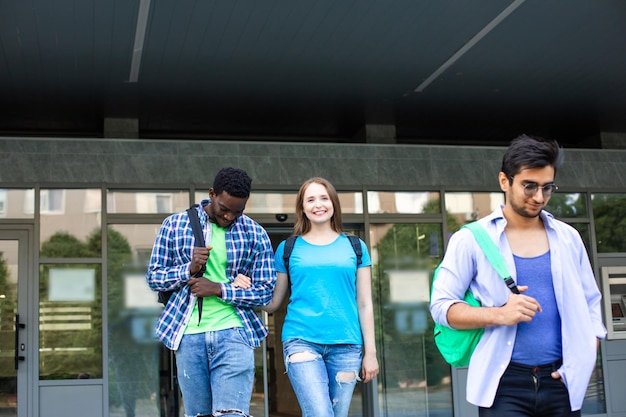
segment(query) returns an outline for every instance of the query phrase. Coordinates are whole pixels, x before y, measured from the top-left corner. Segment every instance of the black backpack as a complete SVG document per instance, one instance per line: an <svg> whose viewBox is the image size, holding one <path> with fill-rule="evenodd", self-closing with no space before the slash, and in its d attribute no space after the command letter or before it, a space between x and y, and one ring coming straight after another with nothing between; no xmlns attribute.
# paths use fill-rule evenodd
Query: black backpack
<svg viewBox="0 0 626 417"><path fill-rule="evenodd" d="M285 267L288 275L289 273L289 259L293 249L297 236L291 236L286 239L284 249L283 258ZM357 258L357 268L362 262L362 253L360 240L358 236L350 234L345 234L349 239Z"/></svg>

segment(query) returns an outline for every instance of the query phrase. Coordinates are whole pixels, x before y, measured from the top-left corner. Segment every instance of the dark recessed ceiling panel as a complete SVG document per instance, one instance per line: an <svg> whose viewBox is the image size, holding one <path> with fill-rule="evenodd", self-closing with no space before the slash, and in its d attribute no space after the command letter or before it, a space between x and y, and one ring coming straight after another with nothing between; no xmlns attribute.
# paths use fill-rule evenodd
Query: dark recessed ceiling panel
<svg viewBox="0 0 626 417"><path fill-rule="evenodd" d="M3 0L0 9L0 134L101 137L105 118L138 118L139 137L261 139L360 142L365 124L394 124L398 143L505 143L520 132L549 134L572 146L598 146L592 139L604 131L626 132L626 2L614 0L526 0L426 1L404 0L385 2L353 0L230 2L211 0Z"/></svg>

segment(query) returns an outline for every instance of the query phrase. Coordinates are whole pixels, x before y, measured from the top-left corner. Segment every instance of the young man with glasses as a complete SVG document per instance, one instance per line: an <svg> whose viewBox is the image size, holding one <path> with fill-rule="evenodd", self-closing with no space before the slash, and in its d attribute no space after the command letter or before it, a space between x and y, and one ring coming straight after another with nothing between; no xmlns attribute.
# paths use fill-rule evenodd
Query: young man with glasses
<svg viewBox="0 0 626 417"><path fill-rule="evenodd" d="M543 209L558 187L554 184L556 172L563 160L563 151L556 141L523 135L513 140L503 158L498 180L505 197L505 204L479 221L498 246L521 293L513 295L486 258L470 231L464 228L452 235L433 288L431 303L431 314L436 322L458 329L485 328L485 332L470 361L467 382L467 400L479 407L479 416L579 416L588 383L595 366L599 340L605 337L606 332L601 315L601 297L585 247L579 234L574 228L556 219ZM481 303L481 307L472 307L462 301L468 288Z"/></svg>

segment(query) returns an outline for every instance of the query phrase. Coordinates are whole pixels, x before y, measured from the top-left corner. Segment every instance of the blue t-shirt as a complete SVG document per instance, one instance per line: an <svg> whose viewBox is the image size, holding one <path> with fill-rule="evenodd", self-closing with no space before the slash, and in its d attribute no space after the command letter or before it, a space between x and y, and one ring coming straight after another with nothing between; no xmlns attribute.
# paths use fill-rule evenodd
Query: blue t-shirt
<svg viewBox="0 0 626 417"><path fill-rule="evenodd" d="M291 293L282 332L282 340L300 339L319 344L362 344L362 337L358 315L356 295L356 286L357 258L348 237L342 234L329 245L316 245L309 243L300 237L297 238L289 261ZM276 268L278 272L286 273L283 257L285 241L278 246L275 254ZM371 266L371 260L365 243L361 240L362 260L360 267Z"/></svg>

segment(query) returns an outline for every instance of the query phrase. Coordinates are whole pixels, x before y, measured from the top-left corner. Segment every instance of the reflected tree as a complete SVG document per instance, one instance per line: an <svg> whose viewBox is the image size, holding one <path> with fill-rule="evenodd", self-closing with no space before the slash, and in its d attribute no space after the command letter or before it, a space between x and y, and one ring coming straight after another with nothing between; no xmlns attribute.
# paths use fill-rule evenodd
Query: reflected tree
<svg viewBox="0 0 626 417"><path fill-rule="evenodd" d="M49 301L50 279L50 265L42 265L40 269L40 308L42 319L53 319L54 321L43 322L40 334L40 348L43 349L40 358L40 374L42 379L66 379L102 377L102 319L101 314L102 296L100 282L101 271L99 263L94 262L86 267L96 269L95 298L88 301ZM94 254L85 243L67 232L61 231L54 234L46 241L41 244L40 258L99 258L101 254ZM54 268L85 268L85 263L56 264ZM52 349L52 353L43 353ZM67 288L69 294L72 288Z"/></svg>
<svg viewBox="0 0 626 417"><path fill-rule="evenodd" d="M584 194L573 193L575 194L558 193L558 192L552 195L546 207L546 210L558 218L572 218L585 216L587 212Z"/></svg>
<svg viewBox="0 0 626 417"><path fill-rule="evenodd" d="M137 265L133 263L132 249L126 237L115 229L107 228L107 284L108 306L109 388L109 403L111 407L121 406L124 410L126 417L135 417L137 403L139 399L149 398L153 394L158 392L158 368L156 356L158 343L149 344L144 340L138 340L133 333L133 328L141 322L140 312L127 306L126 301L133 296L126 293L125 282L128 273L145 275L146 265ZM99 252L101 239L98 232L89 242L90 246Z"/></svg>
<svg viewBox="0 0 626 417"><path fill-rule="evenodd" d="M0 299L3 303L6 302L10 302L15 299L15 295L14 284L11 284L10 279L10 271L8 267L7 262L2 252L0 252ZM4 309L4 303L3 306Z"/></svg>
<svg viewBox="0 0 626 417"><path fill-rule="evenodd" d="M94 255L88 248L86 244L67 232L62 231L54 234L46 241L42 243L40 254L40 257L45 258L84 258L93 257Z"/></svg>
<svg viewBox="0 0 626 417"><path fill-rule="evenodd" d="M593 196L592 204L593 206L593 215L595 224L598 252L603 253L609 253L626 252L626 195L622 194L599 194Z"/></svg>
<svg viewBox="0 0 626 417"><path fill-rule="evenodd" d="M380 314L382 332L379 337L385 359L385 385L389 388L406 386L426 378L428 386L437 386L445 376L449 376L450 368L441 356L434 343L433 336L433 323L428 308L428 303L418 302L411 305L396 305L388 297L391 292L389 274L393 270L415 271L417 275L425 271L429 276L432 283L432 274L443 254L443 238L441 224L437 223L430 224L421 223L417 224L393 224L381 238L376 247L380 260L373 270L374 287L379 289L375 297L375 302L381 307ZM431 200L424 207L424 213L440 213L439 200ZM457 230L460 226L453 215L446 214L447 230ZM402 321L405 316L410 318L414 328L407 329L399 326L398 318Z"/></svg>
<svg viewBox="0 0 626 417"><path fill-rule="evenodd" d="M11 352L13 348L15 317L16 311L16 297L14 285L10 281L10 271L6 260L4 254L0 252L0 352ZM5 384L13 384L13 375L15 375L14 364L12 357L0 360L0 390L0 394L8 392L12 392L12 388L5 388Z"/></svg>

